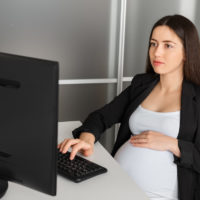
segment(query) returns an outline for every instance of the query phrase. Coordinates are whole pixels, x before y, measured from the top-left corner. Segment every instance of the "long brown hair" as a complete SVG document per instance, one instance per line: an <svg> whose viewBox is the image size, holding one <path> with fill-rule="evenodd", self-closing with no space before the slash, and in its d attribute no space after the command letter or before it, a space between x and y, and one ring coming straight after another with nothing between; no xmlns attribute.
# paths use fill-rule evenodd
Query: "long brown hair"
<svg viewBox="0 0 200 200"><path fill-rule="evenodd" d="M154 25L151 31L151 33L149 39L149 44L151 39L153 31L156 27L164 25L167 26L174 31L181 40L182 40L184 48L185 54L185 59L183 71L185 79L194 83L198 85L200 85L200 43L198 34L197 30L195 26L190 20L183 16L179 15L172 15L170 16L166 16L157 21ZM149 73L155 73L152 66L150 62L149 54L149 50L150 46L149 45L146 63L146 72Z"/></svg>

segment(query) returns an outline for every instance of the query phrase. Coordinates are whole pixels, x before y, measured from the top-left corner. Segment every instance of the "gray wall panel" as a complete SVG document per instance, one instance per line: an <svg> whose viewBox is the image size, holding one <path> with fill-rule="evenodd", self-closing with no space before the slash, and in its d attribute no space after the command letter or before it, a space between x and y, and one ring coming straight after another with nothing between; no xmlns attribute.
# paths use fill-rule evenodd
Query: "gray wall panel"
<svg viewBox="0 0 200 200"><path fill-rule="evenodd" d="M110 19L111 1L105 0L37 0L2 0L0 3L0 51L42 58L50 59L59 61L60 65L60 79L83 78L103 78L114 75L108 73L108 62L110 23Z"/></svg>
<svg viewBox="0 0 200 200"><path fill-rule="evenodd" d="M112 99L113 99L116 93L116 84L108 84L110 85L104 84L87 84L85 85L64 85L59 87L59 104L63 106L61 107L60 105L59 114L59 121L66 121L83 120L87 117L89 113L97 109L98 109L107 103ZM108 96L110 96L110 99L108 99Z"/></svg>
<svg viewBox="0 0 200 200"><path fill-rule="evenodd" d="M200 37L200 11L199 13L200 7L200 1L197 1L196 4L196 12L195 19L195 23L197 27L199 35Z"/></svg>

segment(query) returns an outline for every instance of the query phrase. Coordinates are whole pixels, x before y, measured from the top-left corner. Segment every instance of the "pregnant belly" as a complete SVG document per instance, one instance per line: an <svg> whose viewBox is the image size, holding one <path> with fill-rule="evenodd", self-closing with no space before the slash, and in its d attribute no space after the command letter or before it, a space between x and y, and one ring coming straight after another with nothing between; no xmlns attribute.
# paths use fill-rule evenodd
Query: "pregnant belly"
<svg viewBox="0 0 200 200"><path fill-rule="evenodd" d="M173 161L173 153L166 151L158 151L146 148L135 147L127 141L118 151L115 156L116 161L120 164L123 169L131 176L138 186L139 186L145 191L157 191L168 190L172 192L172 190L176 190L177 178L177 168Z"/></svg>

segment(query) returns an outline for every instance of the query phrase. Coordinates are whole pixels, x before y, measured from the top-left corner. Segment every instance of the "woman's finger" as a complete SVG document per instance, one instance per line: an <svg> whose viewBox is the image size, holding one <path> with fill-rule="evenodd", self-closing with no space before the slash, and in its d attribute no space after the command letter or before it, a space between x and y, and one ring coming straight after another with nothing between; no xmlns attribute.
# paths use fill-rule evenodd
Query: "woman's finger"
<svg viewBox="0 0 200 200"><path fill-rule="evenodd" d="M90 148L90 145L82 141L76 144L72 147L72 150L70 154L70 159L73 160L76 154L81 150L85 150Z"/></svg>
<svg viewBox="0 0 200 200"><path fill-rule="evenodd" d="M147 137L146 135L137 135L133 136L129 139L131 140L144 139L148 138Z"/></svg>
<svg viewBox="0 0 200 200"><path fill-rule="evenodd" d="M69 150L70 147L74 147L72 146L75 145L81 141L78 139L72 139L68 141L63 148L62 152L65 153Z"/></svg>
<svg viewBox="0 0 200 200"><path fill-rule="evenodd" d="M60 150L62 153L66 153L70 147L74 145L75 144L76 144L81 140L77 139L68 139L64 140L64 141L61 146Z"/></svg>
<svg viewBox="0 0 200 200"><path fill-rule="evenodd" d="M134 144L138 144L147 143L149 141L145 138L139 138L135 140L130 140L130 143Z"/></svg>
<svg viewBox="0 0 200 200"><path fill-rule="evenodd" d="M64 140L59 144L60 150L61 152L63 148L68 141L70 139L66 139Z"/></svg>

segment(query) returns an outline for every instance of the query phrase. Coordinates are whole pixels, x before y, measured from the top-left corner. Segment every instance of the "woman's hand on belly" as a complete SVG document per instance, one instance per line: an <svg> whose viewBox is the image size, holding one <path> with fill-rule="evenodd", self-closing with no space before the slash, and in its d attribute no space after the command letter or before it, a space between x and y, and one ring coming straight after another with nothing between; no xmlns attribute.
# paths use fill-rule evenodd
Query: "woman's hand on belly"
<svg viewBox="0 0 200 200"><path fill-rule="evenodd" d="M135 135L130 138L130 142L133 146L138 147L148 148L150 149L162 151L170 151L178 157L180 157L180 151L178 145L178 140L175 138L168 136L165 135L161 133L153 131L144 131L137 135Z"/></svg>

